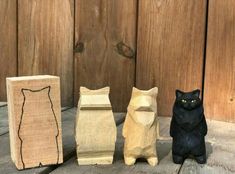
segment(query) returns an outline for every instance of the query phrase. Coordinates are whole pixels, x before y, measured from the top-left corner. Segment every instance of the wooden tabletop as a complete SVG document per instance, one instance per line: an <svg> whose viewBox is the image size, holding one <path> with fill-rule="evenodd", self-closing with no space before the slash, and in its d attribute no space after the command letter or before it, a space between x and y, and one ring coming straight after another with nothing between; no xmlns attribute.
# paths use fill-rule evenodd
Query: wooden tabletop
<svg viewBox="0 0 235 174"><path fill-rule="evenodd" d="M64 163L60 165L29 169L21 171L18 171L11 160L10 153L8 128L7 109L7 104L0 102L0 174L28 174L35 173L44 174L48 173L59 174L76 173L95 174L99 174L103 173L108 174L124 174L128 173L145 174L149 173L160 174L192 174L230 174L235 173L235 124L216 121L207 120L208 126L208 134L206 138L207 153L208 159L207 164L203 165L197 164L193 159L186 159L183 165L177 165L172 162L171 149L172 140L169 136L169 132L170 118L163 117L159 117L160 125L160 135L169 138L166 140L159 140L157 143L157 147L159 163L156 167L151 167L145 160L137 160L137 163L133 166L125 166L123 159L123 144L124 140L121 133L124 119L125 117L125 113L115 113L115 119L118 131L114 161L112 165L77 166L74 134L74 125L76 112L76 108L72 108L66 107L62 108L62 120L63 142Z"/></svg>

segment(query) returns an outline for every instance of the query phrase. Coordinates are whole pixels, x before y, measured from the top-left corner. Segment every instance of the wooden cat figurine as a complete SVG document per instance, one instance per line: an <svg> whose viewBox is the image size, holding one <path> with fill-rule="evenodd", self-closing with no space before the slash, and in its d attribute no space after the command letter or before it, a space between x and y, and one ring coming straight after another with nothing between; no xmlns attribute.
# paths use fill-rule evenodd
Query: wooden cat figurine
<svg viewBox="0 0 235 174"><path fill-rule="evenodd" d="M189 155L193 155L198 163L206 163L206 155L205 138L204 138L207 133L207 126L205 118L204 113L202 102L199 97L200 95L200 90L195 90L191 92L183 92L176 89L176 98L173 109L173 115L170 128L170 134L173 138L172 151L173 161L178 164L182 164Z"/></svg>
<svg viewBox="0 0 235 174"><path fill-rule="evenodd" d="M80 87L80 97L78 105L77 117L76 124L75 136L77 147L77 157L79 165L100 164L112 164L113 160L113 156L115 148L116 136L116 125L115 123L111 105L109 98L109 93L110 89L107 87L101 89L95 90L90 90L84 87Z"/></svg>
<svg viewBox="0 0 235 174"><path fill-rule="evenodd" d="M123 129L123 135L125 139L124 150L124 156L125 164L129 165L133 165L136 161L137 158L145 158L151 166L155 166L158 162L156 147L156 141L159 135L159 132L157 116L157 104L156 99L158 92L158 88L156 87L149 90L138 90L137 88L133 88L132 92L132 96L129 105L127 109L127 113Z"/></svg>

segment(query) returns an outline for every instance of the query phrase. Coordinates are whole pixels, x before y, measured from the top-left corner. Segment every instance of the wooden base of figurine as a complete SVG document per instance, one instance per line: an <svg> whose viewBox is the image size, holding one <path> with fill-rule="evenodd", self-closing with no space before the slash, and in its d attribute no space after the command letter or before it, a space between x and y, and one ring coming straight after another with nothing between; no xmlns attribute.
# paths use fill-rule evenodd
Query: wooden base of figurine
<svg viewBox="0 0 235 174"><path fill-rule="evenodd" d="M105 165L112 164L113 160L113 156L108 156L102 157L98 156L96 157L90 157L78 158L77 160L79 165L96 165L94 164Z"/></svg>

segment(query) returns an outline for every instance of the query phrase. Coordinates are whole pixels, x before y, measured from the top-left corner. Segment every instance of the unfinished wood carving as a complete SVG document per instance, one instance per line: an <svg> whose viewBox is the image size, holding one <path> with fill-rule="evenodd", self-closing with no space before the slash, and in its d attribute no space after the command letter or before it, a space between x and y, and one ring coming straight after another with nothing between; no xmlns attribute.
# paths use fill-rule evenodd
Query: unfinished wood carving
<svg viewBox="0 0 235 174"><path fill-rule="evenodd" d="M11 153L11 157L17 168L18 169L22 169L42 166L47 165L58 164L63 162L62 144L61 123L61 116L60 93L60 81L59 77L44 75L46 76L31 76L7 78L7 95L8 101L9 123L10 137Z"/></svg>
<svg viewBox="0 0 235 174"><path fill-rule="evenodd" d="M112 110L111 104L109 98L109 86L98 90L90 90L84 87L80 87L80 98L78 103L78 107L76 124L75 137L77 145L77 157L79 165L98 164L112 164L115 147L116 137L116 127Z"/></svg>
<svg viewBox="0 0 235 174"><path fill-rule="evenodd" d="M125 139L124 150L124 160L127 165L133 165L136 161L137 158L145 158L151 166L155 166L158 162L156 147L156 141L159 136L159 129L157 117L157 104L156 99L158 92L158 88L156 87L147 91L141 90L136 89L138 88L133 88L132 95L129 105L127 109L127 113L123 129L123 135Z"/></svg>

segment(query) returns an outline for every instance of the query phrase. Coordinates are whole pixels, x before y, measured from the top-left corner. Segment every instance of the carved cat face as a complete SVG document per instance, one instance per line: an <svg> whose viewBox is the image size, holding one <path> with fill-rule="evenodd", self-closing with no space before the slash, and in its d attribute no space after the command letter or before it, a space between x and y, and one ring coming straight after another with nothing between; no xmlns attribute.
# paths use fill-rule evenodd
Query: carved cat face
<svg viewBox="0 0 235 174"><path fill-rule="evenodd" d="M176 91L176 98L174 107L173 111L174 113L174 117L177 123L182 127L187 130L191 130L192 129L201 121L203 114L203 108L202 103L199 97L200 95L200 90L195 90L191 92L184 92L177 90Z"/></svg>
<svg viewBox="0 0 235 174"><path fill-rule="evenodd" d="M83 87L80 87L80 94L79 105L81 110L110 110L111 108L111 104L109 98L109 94L110 88L108 87L103 88L95 90L91 90L87 88Z"/></svg>
<svg viewBox="0 0 235 174"><path fill-rule="evenodd" d="M128 108L128 112L129 112L131 117L137 122L145 125L152 124L155 119L157 110L157 104L156 99L158 92L158 88L156 87L149 90L140 90L136 88L133 87L131 100L130 101Z"/></svg>
<svg viewBox="0 0 235 174"><path fill-rule="evenodd" d="M200 95L200 90L196 89L198 90L195 90L191 92L183 92L179 90L176 90L176 103L181 107L187 110L192 110L199 106L200 104L201 106L201 101L199 97Z"/></svg>

